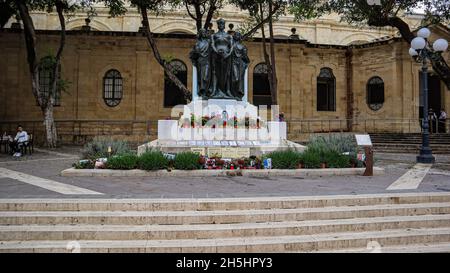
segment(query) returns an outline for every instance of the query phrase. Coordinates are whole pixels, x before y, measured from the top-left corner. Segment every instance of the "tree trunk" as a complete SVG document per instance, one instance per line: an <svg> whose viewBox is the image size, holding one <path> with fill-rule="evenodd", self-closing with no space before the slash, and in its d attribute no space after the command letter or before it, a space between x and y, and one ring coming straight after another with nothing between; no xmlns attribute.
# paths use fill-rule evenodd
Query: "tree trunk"
<svg viewBox="0 0 450 273"><path fill-rule="evenodd" d="M347 117L346 115L347 123L347 130L351 133L353 129L354 107L354 97L352 84L353 78L353 66L352 64L353 52L351 48L348 48L346 52L346 74L347 88L346 92L347 102Z"/></svg>
<svg viewBox="0 0 450 273"><path fill-rule="evenodd" d="M44 125L46 133L46 142L48 147L51 148L55 148L57 144L57 137L56 124L55 126L53 107L54 99L51 97L49 101L45 107L41 107L42 113L43 111L44 121Z"/></svg>
<svg viewBox="0 0 450 273"><path fill-rule="evenodd" d="M36 35L34 25L27 6L24 1L17 0L16 4L19 10L20 15L24 25L24 32L27 51L27 59L32 82L32 93L39 104L44 118L44 125L46 133L46 138L47 146L52 148L56 147L57 137L56 128L53 116L53 107L54 99L53 95L57 87L57 81L59 72L58 68L65 41L65 24L63 14L63 3L59 0L56 3L58 13L62 29L61 30L61 38L59 50L56 56L57 64L53 68L55 72L53 75L55 76L51 84L52 88L45 98L40 90L39 77L39 62L37 58L36 47Z"/></svg>
<svg viewBox="0 0 450 273"><path fill-rule="evenodd" d="M204 25L204 29L208 29L209 26L212 20L213 16L217 9L216 3L217 5L217 0L209 0L209 8L205 21Z"/></svg>
<svg viewBox="0 0 450 273"><path fill-rule="evenodd" d="M192 98L192 94L173 72L170 64L165 61L161 56L158 49L156 42L151 31L150 30L148 18L147 11L145 7L140 7L141 14L143 19L143 27L148 41L152 50L154 56L158 63L161 65L169 79L182 91L187 102L190 102Z"/></svg>
<svg viewBox="0 0 450 273"><path fill-rule="evenodd" d="M36 37L35 30L31 16L29 14L28 8L24 1L16 0L16 4L19 10L19 13L24 26L24 33L26 45L27 53L27 59L30 73L33 74L38 66L36 50ZM39 88L39 84L37 84L35 90L33 87L33 94L37 97Z"/></svg>
<svg viewBox="0 0 450 273"><path fill-rule="evenodd" d="M53 68L51 87L50 91L47 98L45 98L46 103L42 107L44 118L44 123L46 131L46 135L47 145L50 148L56 148L57 142L57 136L56 125L55 125L53 112L55 99L54 99L59 87L58 82L60 78L59 72L60 74L59 68L62 54L64 49L66 36L65 29L65 20L63 12L64 4L59 0L55 2L55 3L60 24L61 28L60 37L60 42L58 50L55 58L55 62Z"/></svg>
<svg viewBox="0 0 450 273"><path fill-rule="evenodd" d="M276 101L277 100L276 95L273 90L273 72L271 63L271 59L267 51L266 40L264 24L261 25L262 37L262 42L264 59L267 67L268 78L270 91L271 95L271 101L272 99L271 105L274 105ZM263 18L263 11L262 4L260 4L260 8L261 18Z"/></svg>
<svg viewBox="0 0 450 273"><path fill-rule="evenodd" d="M255 32L259 30L265 23L269 22L270 18L280 9L280 6L276 4L272 11L266 18L262 19L263 18L263 14L261 14L261 18L262 20L249 31L247 33L243 34L243 40L245 40L252 36Z"/></svg>
<svg viewBox="0 0 450 273"><path fill-rule="evenodd" d="M195 8L196 15L195 19L196 23L197 33L202 27L202 19L203 15L200 10L200 2L199 4L198 2L194 4L194 8Z"/></svg>
<svg viewBox="0 0 450 273"><path fill-rule="evenodd" d="M277 80L276 65L275 56L274 39L273 24L272 7L272 1L269 1L269 14L270 18L269 23L270 46L271 67L272 73L271 72L272 82L271 90L272 98L272 104L274 105L278 105L277 98Z"/></svg>

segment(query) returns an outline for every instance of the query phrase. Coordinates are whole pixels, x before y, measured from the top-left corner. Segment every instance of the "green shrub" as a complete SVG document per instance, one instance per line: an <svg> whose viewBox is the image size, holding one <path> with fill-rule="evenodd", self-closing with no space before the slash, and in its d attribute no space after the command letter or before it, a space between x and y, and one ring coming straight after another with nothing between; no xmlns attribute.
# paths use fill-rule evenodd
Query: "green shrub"
<svg viewBox="0 0 450 273"><path fill-rule="evenodd" d="M81 160L71 165L76 169L94 169L95 165L95 162L90 160Z"/></svg>
<svg viewBox="0 0 450 273"><path fill-rule="evenodd" d="M314 150L323 155L325 153L329 151L336 152L340 154L345 153L357 154L357 146L352 135L336 134L331 134L326 136L317 136L312 138L308 144L308 149Z"/></svg>
<svg viewBox="0 0 450 273"><path fill-rule="evenodd" d="M307 150L318 155L319 159L323 163L327 163L329 168L343 168L351 166L351 159L356 158L357 150L357 146L354 140L353 136L349 135L337 134L331 134L326 136L319 136L313 137L307 146ZM348 155L344 155L345 152Z"/></svg>
<svg viewBox="0 0 450 273"><path fill-rule="evenodd" d="M174 163L174 167L175 169L184 170L191 170L200 169L202 166L199 162L200 157L199 154L191 152L180 152L182 153L178 153L175 157Z"/></svg>
<svg viewBox="0 0 450 273"><path fill-rule="evenodd" d="M326 154L325 153L325 158L322 160L327 163L329 168L346 168L350 167L351 163L350 158L351 160L350 156L346 155L343 155L336 152L330 152Z"/></svg>
<svg viewBox="0 0 450 273"><path fill-rule="evenodd" d="M321 158L318 152L314 150L310 150L308 149L302 153L301 158L305 168L320 168L321 160Z"/></svg>
<svg viewBox="0 0 450 273"><path fill-rule="evenodd" d="M87 159L94 160L98 158L107 158L107 157L121 154L125 154L132 153L127 142L119 140L114 140L110 138L95 137L92 141L86 144L82 152L83 158ZM108 153L108 147L111 147L111 154Z"/></svg>
<svg viewBox="0 0 450 273"><path fill-rule="evenodd" d="M167 168L169 164L169 160L164 156L162 152L158 151L147 151L140 156L138 160L138 165L140 169L147 170L156 170L165 169Z"/></svg>
<svg viewBox="0 0 450 273"><path fill-rule="evenodd" d="M295 151L291 150L286 150L288 151L277 151L270 153L265 156L265 158L271 158L272 160L272 168L275 169L296 169L301 161L301 154Z"/></svg>
<svg viewBox="0 0 450 273"><path fill-rule="evenodd" d="M127 170L134 169L137 167L138 159L137 155L130 153L126 154L124 154L113 156L109 158L106 164L107 168L112 169L116 169Z"/></svg>

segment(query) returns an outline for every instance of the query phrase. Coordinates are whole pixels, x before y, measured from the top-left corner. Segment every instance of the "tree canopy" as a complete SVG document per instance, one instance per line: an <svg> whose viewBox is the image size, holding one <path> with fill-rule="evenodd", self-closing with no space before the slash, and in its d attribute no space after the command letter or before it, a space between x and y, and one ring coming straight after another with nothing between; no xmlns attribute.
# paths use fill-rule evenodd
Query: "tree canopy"
<svg viewBox="0 0 450 273"><path fill-rule="evenodd" d="M409 42L414 38L408 25L402 18L405 14L415 13L418 10L423 10L425 14L422 25L437 24L441 22L447 22L450 18L450 4L448 0L381 0L381 5L375 5L371 4L366 0L328 0L319 8L325 11L338 13L343 21L354 24L366 24L370 26L381 27L389 26L397 28L405 40Z"/></svg>

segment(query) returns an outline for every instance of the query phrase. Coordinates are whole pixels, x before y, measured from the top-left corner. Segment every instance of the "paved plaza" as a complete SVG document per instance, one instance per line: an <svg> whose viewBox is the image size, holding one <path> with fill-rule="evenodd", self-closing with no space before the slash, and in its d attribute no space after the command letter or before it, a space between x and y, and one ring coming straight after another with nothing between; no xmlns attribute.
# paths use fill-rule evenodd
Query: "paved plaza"
<svg viewBox="0 0 450 273"><path fill-rule="evenodd" d="M385 168L385 174L372 177L354 176L314 177L188 177L157 177L62 177L59 172L70 167L79 157L80 147L67 146L54 150L38 149L32 156L28 156L18 159L14 159L4 154L0 155L0 198L102 198L191 198L291 196L336 195L344 195L405 192L450 192L450 155L436 155L437 163L432 166L421 167L415 164L415 154L375 154L376 161L375 166Z"/></svg>

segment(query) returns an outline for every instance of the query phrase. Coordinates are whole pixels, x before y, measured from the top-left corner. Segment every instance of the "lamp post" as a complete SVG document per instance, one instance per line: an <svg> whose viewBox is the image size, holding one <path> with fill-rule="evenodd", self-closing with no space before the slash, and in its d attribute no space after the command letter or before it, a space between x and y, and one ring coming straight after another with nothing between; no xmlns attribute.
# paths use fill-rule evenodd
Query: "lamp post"
<svg viewBox="0 0 450 273"><path fill-rule="evenodd" d="M428 28L423 28L418 31L417 36L418 36L411 41L411 47L409 50L409 54L418 62L422 64L422 82L421 86L423 99L423 109L422 132L422 145L420 149L420 153L417 157L417 163L426 163L430 164L435 162L435 158L432 154L429 141L429 131L428 108L428 62L434 54L439 54L447 50L448 46L448 42L444 39L439 39L435 41L432 48L428 42L431 33Z"/></svg>

